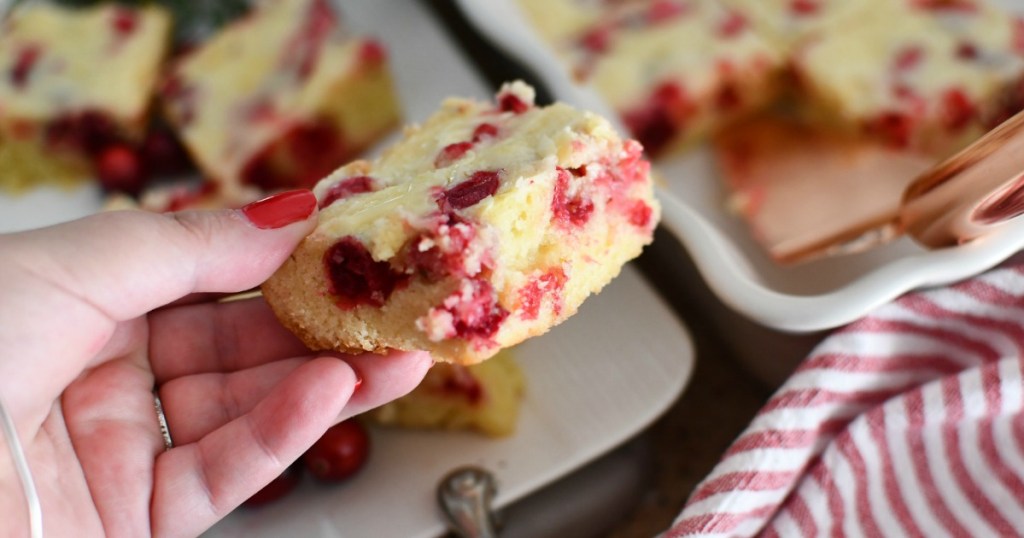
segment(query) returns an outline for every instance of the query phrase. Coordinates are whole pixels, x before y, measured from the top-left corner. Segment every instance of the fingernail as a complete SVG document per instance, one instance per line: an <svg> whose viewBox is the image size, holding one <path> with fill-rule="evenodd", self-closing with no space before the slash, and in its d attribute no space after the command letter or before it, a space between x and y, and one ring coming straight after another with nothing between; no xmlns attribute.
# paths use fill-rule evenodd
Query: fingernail
<svg viewBox="0 0 1024 538"><path fill-rule="evenodd" d="M311 215L316 208L317 202L314 194L308 190L301 189L284 192L270 196L244 206L241 211L254 226L261 229L277 229L304 220Z"/></svg>
<svg viewBox="0 0 1024 538"><path fill-rule="evenodd" d="M354 392L359 389L363 382L363 380L361 376L357 373L356 374L356 378L354 382L354 386L353 391Z"/></svg>

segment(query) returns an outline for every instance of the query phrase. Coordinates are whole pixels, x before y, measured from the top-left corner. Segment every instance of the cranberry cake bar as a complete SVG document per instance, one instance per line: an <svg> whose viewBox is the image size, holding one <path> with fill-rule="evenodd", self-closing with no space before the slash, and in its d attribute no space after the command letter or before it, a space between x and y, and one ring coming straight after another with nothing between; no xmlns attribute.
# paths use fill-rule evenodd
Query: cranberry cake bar
<svg viewBox="0 0 1024 538"><path fill-rule="evenodd" d="M906 0L899 2L873 2L870 9L850 10L847 16L833 18L816 38L796 52L793 60L797 77L816 112L829 122L857 130L894 147L920 150L943 157L973 140L1020 108L1024 87L1024 23L983 0L932 1Z"/></svg>
<svg viewBox="0 0 1024 538"><path fill-rule="evenodd" d="M582 17L594 21L569 40L555 40L552 44L567 60L575 77L592 85L619 114L626 125L651 155L659 156L679 150L728 122L770 101L775 95L782 58L779 52L757 36L744 13L724 7L717 0L636 0L628 2L605 2L600 18ZM589 14L593 7L577 0L575 9ZM532 20L540 27L543 15L537 11ZM526 15L534 15L524 0Z"/></svg>
<svg viewBox="0 0 1024 538"><path fill-rule="evenodd" d="M168 11L152 5L136 8L109 3L87 8L67 8L41 2L21 4L8 15L0 29L0 144L1 186L17 189L42 181L53 180L67 181L91 176L96 158L109 146L121 142L138 142L144 136L154 89L170 40L171 20Z"/></svg>
<svg viewBox="0 0 1024 538"><path fill-rule="evenodd" d="M423 381L409 394L369 412L366 417L379 424L409 428L476 431L491 437L509 436L515 431L524 388L523 374L509 351L503 351L483 363L466 366L448 363L436 363L427 373Z"/></svg>
<svg viewBox="0 0 1024 538"><path fill-rule="evenodd" d="M247 185L268 189L310 186L392 130L399 123L399 109L383 46L374 40L347 35L327 0L279 0L259 3L254 11L226 28L176 63L161 88L167 114L200 167L214 180L229 188Z"/></svg>
<svg viewBox="0 0 1024 538"><path fill-rule="evenodd" d="M519 82L504 86L493 104L452 98L423 125L408 129L404 139L373 162L357 161L343 167L315 186L321 207L318 226L262 289L281 320L313 349L381 351L387 348L429 350L437 360L467 364L482 361L501 349L541 333L570 316L589 294L599 291L650 241L660 212L639 143L620 139L606 120L559 103L544 108L533 105L533 89Z"/></svg>

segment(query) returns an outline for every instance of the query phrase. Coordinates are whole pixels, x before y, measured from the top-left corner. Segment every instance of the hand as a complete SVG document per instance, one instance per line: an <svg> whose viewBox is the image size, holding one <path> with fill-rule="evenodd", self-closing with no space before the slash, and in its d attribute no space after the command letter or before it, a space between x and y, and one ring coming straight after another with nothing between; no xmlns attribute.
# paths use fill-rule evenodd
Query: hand
<svg viewBox="0 0 1024 538"><path fill-rule="evenodd" d="M54 227L0 237L0 399L14 419L41 497L45 533L54 536L140 536L148 534L186 536L199 534L280 474L334 423L408 393L421 380L431 362L425 353L346 356L311 352L279 325L263 298L218 303L210 296L252 289L271 275L315 224L316 201L308 190L282 194L240 210L160 215L138 211L110 212ZM7 443L0 442L0 517L7 532L24 536L28 521L20 486L12 466ZM154 408L154 388L161 397L175 447L166 451Z"/></svg>

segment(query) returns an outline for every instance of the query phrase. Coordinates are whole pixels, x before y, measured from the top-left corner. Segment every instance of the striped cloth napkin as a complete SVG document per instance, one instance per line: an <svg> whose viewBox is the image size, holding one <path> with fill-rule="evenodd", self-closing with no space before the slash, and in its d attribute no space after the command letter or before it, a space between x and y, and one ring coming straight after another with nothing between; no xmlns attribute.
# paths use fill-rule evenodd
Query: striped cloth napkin
<svg viewBox="0 0 1024 538"><path fill-rule="evenodd" d="M1024 264L1002 267L956 285L908 294L827 337L769 401L696 490L665 536L973 536L1024 536L1024 271Z"/></svg>

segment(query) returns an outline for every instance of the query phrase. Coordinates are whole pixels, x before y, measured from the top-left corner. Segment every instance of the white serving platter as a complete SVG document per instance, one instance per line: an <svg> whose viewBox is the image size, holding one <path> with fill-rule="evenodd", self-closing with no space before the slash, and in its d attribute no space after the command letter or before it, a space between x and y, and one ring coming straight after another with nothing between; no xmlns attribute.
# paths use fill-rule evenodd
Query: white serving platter
<svg viewBox="0 0 1024 538"><path fill-rule="evenodd" d="M726 196L707 148L700 148L688 154L658 163L657 168L664 180L657 193L664 207L663 224L685 247L704 279L722 302L754 321L771 328L796 332L810 332L841 326L912 289L956 281L991 268L1024 247L1024 218L1016 218L980 240L950 248L927 250L906 237L860 254L843 256L788 267L777 264L754 241L745 224L727 209ZM517 0L458 0L458 5L473 24L498 47L533 71L557 99L598 112L618 123L617 117L592 88L573 82L554 53L537 34L517 5ZM1003 0L1007 7L1024 12L1020 0Z"/></svg>

